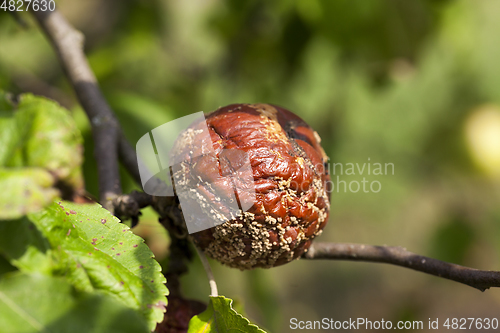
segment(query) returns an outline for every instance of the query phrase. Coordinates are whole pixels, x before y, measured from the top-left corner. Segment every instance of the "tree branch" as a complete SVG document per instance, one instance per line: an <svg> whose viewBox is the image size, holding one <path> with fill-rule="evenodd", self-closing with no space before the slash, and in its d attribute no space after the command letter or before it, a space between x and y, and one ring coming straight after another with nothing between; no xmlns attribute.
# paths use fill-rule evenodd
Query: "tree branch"
<svg viewBox="0 0 500 333"><path fill-rule="evenodd" d="M131 218L132 222L131 228L138 224L138 219L141 214L140 210L153 204L153 197L143 192L136 191L132 191L130 194L126 194L118 196L113 200L114 213L121 221Z"/></svg>
<svg viewBox="0 0 500 333"><path fill-rule="evenodd" d="M304 259L319 260L321 259L359 261L385 263L400 266L462 283L483 291L491 287L500 287L500 272L479 270L450 263L412 253L401 247L383 246L377 246L347 243L320 243L312 243L307 253L302 256Z"/></svg>
<svg viewBox="0 0 500 333"><path fill-rule="evenodd" d="M120 160L122 164L126 169L137 184L140 185L142 184L138 166L138 163L142 163L138 158L134 148L132 146L128 141L120 129L118 140L118 152Z"/></svg>
<svg viewBox="0 0 500 333"><path fill-rule="evenodd" d="M86 59L83 49L83 35L72 27L58 11L33 11L32 13L53 45L56 51L65 72L76 93L77 97L88 117L91 125L94 144L94 155L97 162L99 181L99 198L102 205L109 210L113 210L112 200L121 193L118 162L118 136L120 132L119 125L112 111L101 92L96 79Z"/></svg>

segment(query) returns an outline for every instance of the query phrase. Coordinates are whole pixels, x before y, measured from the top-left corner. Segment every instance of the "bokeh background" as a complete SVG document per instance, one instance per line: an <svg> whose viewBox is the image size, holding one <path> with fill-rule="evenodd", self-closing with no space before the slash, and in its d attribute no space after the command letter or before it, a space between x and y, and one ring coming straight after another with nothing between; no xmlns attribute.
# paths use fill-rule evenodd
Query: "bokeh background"
<svg viewBox="0 0 500 333"><path fill-rule="evenodd" d="M86 37L85 50L105 95L118 116L128 138L134 145L144 133L166 122L197 111L209 112L228 103L274 103L294 111L317 130L332 163L394 163L394 174L382 175L332 175L344 181L379 181L383 188L377 193L333 191L330 221L319 241L398 245L417 253L481 269L500 270L500 19L500 2L496 0L278 0L274 1L210 0L58 0L57 7ZM290 317L306 320L365 318L372 320L422 320L461 317L499 318L500 290L489 290L483 293L463 285L406 269L380 264L352 262L299 260L278 268L242 272L213 263L221 294L239 300L252 320L273 332L289 332ZM89 126L50 46L30 16L21 14L18 19L0 11L0 88L16 93L31 92L53 98L72 111L85 138L85 173L87 190L97 196L97 179ZM168 238L151 211L146 212L136 232L147 239L160 262L166 264ZM200 263L195 260L182 285L187 296L205 301L210 290ZM124 172L125 191L136 188Z"/></svg>

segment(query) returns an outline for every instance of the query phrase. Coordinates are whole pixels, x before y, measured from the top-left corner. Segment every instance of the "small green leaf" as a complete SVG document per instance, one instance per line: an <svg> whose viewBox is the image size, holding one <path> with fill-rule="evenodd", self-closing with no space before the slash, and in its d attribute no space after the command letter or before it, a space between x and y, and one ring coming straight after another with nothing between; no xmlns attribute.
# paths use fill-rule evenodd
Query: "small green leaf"
<svg viewBox="0 0 500 333"><path fill-rule="evenodd" d="M17 106L12 102L9 95L0 91L0 166L7 167L39 167L50 171L56 178L75 188L83 188L83 183L80 166L82 162L82 137L68 111L55 102L45 98L27 94L21 95Z"/></svg>
<svg viewBox="0 0 500 333"><path fill-rule="evenodd" d="M57 268L59 261L54 256L57 252L53 253L48 242L39 231L33 223L29 220L27 216L24 216L18 220L0 221L0 253L14 266L24 272L36 272L51 275L60 270Z"/></svg>
<svg viewBox="0 0 500 333"><path fill-rule="evenodd" d="M132 310L108 296L96 293L91 295L77 292L62 278L51 277L40 274L25 275L18 273L14 273L0 280L0 333L58 333L77 332L110 333L125 333L148 332L145 320Z"/></svg>
<svg viewBox="0 0 500 333"><path fill-rule="evenodd" d="M49 206L40 213L30 214L29 217L47 240L50 245L52 258L63 263L55 267L79 290L87 292L99 291L112 296L142 314L149 324L152 331L157 323L162 321L167 303L166 295L168 291L165 285L166 279L161 273L161 267L153 258L153 254L141 238L134 234L116 218L98 204L88 205L81 205L68 202L61 202Z"/></svg>
<svg viewBox="0 0 500 333"><path fill-rule="evenodd" d="M17 104L12 99L10 95L0 91L0 186L2 190L0 194L0 220L17 218L27 213L39 210L44 207L60 194L53 186L76 189L83 189L83 180L80 167L82 163L82 138L68 111L63 108L56 103L48 99L27 94L21 95Z"/></svg>
<svg viewBox="0 0 500 333"><path fill-rule="evenodd" d="M40 210L54 200L59 194L57 190L53 188L54 178L49 172L41 168L28 168L12 169L0 168L0 220L7 219L13 219L18 218L28 213Z"/></svg>
<svg viewBox="0 0 500 333"><path fill-rule="evenodd" d="M7 166L12 159L13 161L16 150L18 150L22 142L22 135L24 134L19 131L15 117L12 109L2 108L0 112L0 166ZM7 100L2 100L1 91L0 92L0 103L7 103Z"/></svg>
<svg viewBox="0 0 500 333"><path fill-rule="evenodd" d="M20 99L16 116L17 124L18 128L24 130L27 134L22 148L26 166L36 166L43 167L51 171L58 179L63 180L72 186L78 188L82 188L83 184L80 168L82 161L82 138L75 124L68 111L55 102L48 99L28 94L23 94Z"/></svg>
<svg viewBox="0 0 500 333"><path fill-rule="evenodd" d="M249 320L238 313L232 308L232 300L223 296L219 296L217 297L210 297L210 302L206 311L192 318L189 325L188 333L224 333L228 332L243 333L266 333L256 325L250 323Z"/></svg>

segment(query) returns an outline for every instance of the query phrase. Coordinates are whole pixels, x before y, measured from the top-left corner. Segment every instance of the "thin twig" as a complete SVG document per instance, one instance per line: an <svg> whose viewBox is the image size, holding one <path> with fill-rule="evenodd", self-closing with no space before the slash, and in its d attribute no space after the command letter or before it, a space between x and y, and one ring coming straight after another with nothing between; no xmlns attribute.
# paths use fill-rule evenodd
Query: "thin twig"
<svg viewBox="0 0 500 333"><path fill-rule="evenodd" d="M385 263L400 266L462 283L483 291L491 287L500 287L500 272L496 271L489 271L474 269L442 261L412 253L401 247L383 246L376 246L359 244L343 243L313 243L307 253L303 255L303 259L310 259L317 260L321 259L359 261Z"/></svg>
<svg viewBox="0 0 500 333"><path fill-rule="evenodd" d="M99 180L99 195L101 204L112 212L113 208L112 200L121 193L118 160L118 143L119 125L112 111L100 90L96 79L88 63L83 50L84 37L80 32L74 29L58 11L33 11L32 13L53 45L58 55L63 68L70 82L74 89L78 99L90 120L95 148L94 155L97 163Z"/></svg>
<svg viewBox="0 0 500 333"><path fill-rule="evenodd" d="M133 190L130 194L118 195L113 201L114 213L121 221L131 218L132 222L131 228L138 224L138 219L141 214L140 210L153 204L153 197L150 195L143 192Z"/></svg>
<svg viewBox="0 0 500 333"><path fill-rule="evenodd" d="M210 296L217 297L218 295L218 291L214 276L207 258L204 252L195 245L196 250L199 256L206 273L208 278L211 292Z"/></svg>

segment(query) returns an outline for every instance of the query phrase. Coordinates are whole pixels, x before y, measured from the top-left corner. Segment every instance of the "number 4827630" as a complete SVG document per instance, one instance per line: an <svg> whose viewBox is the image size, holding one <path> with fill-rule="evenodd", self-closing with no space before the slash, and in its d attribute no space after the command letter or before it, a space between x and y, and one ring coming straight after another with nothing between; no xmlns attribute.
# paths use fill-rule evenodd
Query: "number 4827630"
<svg viewBox="0 0 500 333"><path fill-rule="evenodd" d="M6 11L27 11L31 9L33 11L55 11L55 4L54 0L13 0L4 0L0 6L0 9Z"/></svg>
<svg viewBox="0 0 500 333"><path fill-rule="evenodd" d="M487 318L452 318L450 321L450 318L447 318L443 325L445 328L454 330L461 329L474 329L474 328L479 330L484 329L489 330L487 329L492 329L496 330L499 326L499 322L497 318L491 318L493 319Z"/></svg>

